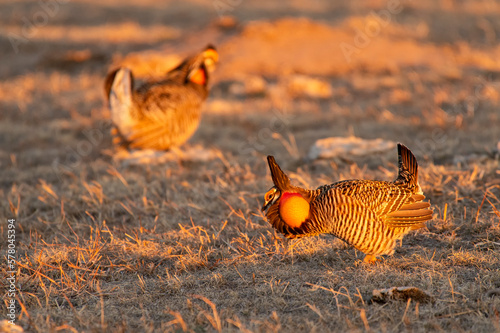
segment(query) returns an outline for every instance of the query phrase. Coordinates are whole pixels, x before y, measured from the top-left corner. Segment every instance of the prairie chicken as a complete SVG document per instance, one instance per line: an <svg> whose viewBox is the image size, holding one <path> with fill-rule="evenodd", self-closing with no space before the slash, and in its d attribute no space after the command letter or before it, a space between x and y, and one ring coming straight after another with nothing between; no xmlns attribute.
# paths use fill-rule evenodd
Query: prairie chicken
<svg viewBox="0 0 500 333"><path fill-rule="evenodd" d="M131 71L127 68L118 68L107 75L105 82L105 91L108 98L112 121L115 127L113 133L115 135L114 142L133 149L145 149L166 150L182 144L189 139L196 130L200 122L202 102L208 97L208 87L209 73L213 70L218 59L218 54L213 46L209 45L204 51L192 57L187 58L179 65L168 73L160 80L149 81L134 90L134 78Z"/></svg>
<svg viewBox="0 0 500 333"><path fill-rule="evenodd" d="M409 231L423 227L425 222L431 219L433 211L429 209L430 203L421 201L425 198L418 183L418 165L416 159L410 150L403 145L398 144L399 173L395 182L363 180L347 180L321 186L315 190L307 190L291 184L289 179L279 167L272 155L267 157L274 185L266 194L262 210L267 212L267 217L270 224L287 238L293 238L313 236L325 233L334 235L366 254L364 261L369 263L377 261L376 255L393 255L396 240L402 239Z"/></svg>

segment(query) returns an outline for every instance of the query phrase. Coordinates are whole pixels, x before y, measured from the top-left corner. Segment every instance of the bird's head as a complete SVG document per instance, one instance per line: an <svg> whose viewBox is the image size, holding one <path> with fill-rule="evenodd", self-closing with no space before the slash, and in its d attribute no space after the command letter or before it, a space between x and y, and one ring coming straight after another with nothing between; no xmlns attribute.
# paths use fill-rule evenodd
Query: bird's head
<svg viewBox="0 0 500 333"><path fill-rule="evenodd" d="M289 179L276 162L273 156L268 156L268 161L274 185L265 195L264 202L262 210L265 211L271 208L272 212L277 209L282 220L290 227L297 228L301 226L309 216L310 206L309 200L304 197L304 190L291 185Z"/></svg>
<svg viewBox="0 0 500 333"><path fill-rule="evenodd" d="M204 65L210 73L214 71L215 67L219 60L219 55L214 46L210 44L206 48L202 53Z"/></svg>
<svg viewBox="0 0 500 333"><path fill-rule="evenodd" d="M264 197L264 204L262 208L263 213L265 211L278 200L280 199L281 193L277 187L273 186L270 190L267 191Z"/></svg>
<svg viewBox="0 0 500 333"><path fill-rule="evenodd" d="M188 74L187 79L189 81L196 84L206 86L208 82L208 78L209 74L213 72L217 63L219 59L219 55L214 46L208 45L205 50L195 57Z"/></svg>

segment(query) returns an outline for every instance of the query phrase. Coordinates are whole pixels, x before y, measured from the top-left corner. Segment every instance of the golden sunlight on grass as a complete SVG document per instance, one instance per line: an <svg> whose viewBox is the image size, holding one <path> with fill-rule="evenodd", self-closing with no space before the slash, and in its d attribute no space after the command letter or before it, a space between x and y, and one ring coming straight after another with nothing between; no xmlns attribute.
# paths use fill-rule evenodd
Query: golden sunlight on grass
<svg viewBox="0 0 500 333"><path fill-rule="evenodd" d="M500 332L500 85L500 4L491 2L453 1L400 3L388 21L382 21L389 4L384 1L336 2L255 2L221 1L228 6L217 7L211 1L157 2L79 0L66 2L14 50L9 34L23 35L23 24L43 9L39 2L0 3L0 142L0 247L3 263L8 263L8 219L15 219L16 266L12 274L8 265L0 265L1 279L15 275L15 323L26 332L339 332ZM343 179L395 180L398 169L394 151L308 160L309 149L317 140L334 136L384 140L406 144L418 157L420 186L435 211L427 227L408 234L393 254L370 266L362 262L364 254L333 237L323 236L293 240L286 239L272 229L260 208L272 183L265 157L274 154L295 184L311 189ZM210 43L216 46L221 60L210 81L211 89L198 130L184 146L159 158L152 152L134 160L121 159L112 145L110 115L103 92L105 74L115 66L131 67L138 82L151 77L159 77L185 57ZM394 287L414 287L429 297L429 301L389 299L381 303L373 299L373 291ZM188 152L208 151L207 158L190 158ZM9 284L2 282L0 291L7 296Z"/></svg>

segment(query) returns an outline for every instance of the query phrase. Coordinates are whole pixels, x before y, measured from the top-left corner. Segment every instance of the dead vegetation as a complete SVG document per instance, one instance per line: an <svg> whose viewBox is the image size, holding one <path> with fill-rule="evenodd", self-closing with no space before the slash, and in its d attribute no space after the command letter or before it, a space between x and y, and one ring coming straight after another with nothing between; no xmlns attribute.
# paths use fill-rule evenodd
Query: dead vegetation
<svg viewBox="0 0 500 333"><path fill-rule="evenodd" d="M280 3L266 5L244 2L230 13L238 19L235 27L220 29L212 3L183 5L168 3L159 9L154 2L125 5L71 0L15 55L5 34L1 33L0 118L0 233L6 237L6 218L15 218L18 259L18 322L27 332L86 331L92 332L215 331L329 331L418 332L441 331L500 332L500 163L495 148L500 138L498 36L499 4L468 1L458 4L426 2L405 4L403 11L348 64L337 46L341 41L352 42L357 28L363 29L372 12L385 9L385 3L368 2L348 7L326 1L311 9L301 2L284 9ZM413 150L419 161L421 186L434 207L434 218L427 229L410 234L392 256L371 267L360 263L363 255L330 236L288 241L273 232L260 211L263 195L271 185L264 156L275 154L298 185L310 187L348 178L393 179L397 173L395 151L371 156L304 161L310 146L321 137L350 135L402 142ZM102 80L110 65L123 62L142 70L143 77L165 67L151 49L166 55L165 63L205 46L208 40L219 46L221 60L200 128L187 145L213 149L217 157L205 162L173 158L161 163L126 165L113 159L108 111L103 105ZM431 295L434 301L425 305L413 300L371 303L372 290L406 286L418 287ZM22 15L31 16L39 7L26 3L16 12L12 4L2 3L6 32L20 33ZM290 91L290 82L297 73L303 82L320 82L328 94ZM70 29L64 29L84 4L95 6L92 15L84 13ZM259 81L258 89L248 89L241 81L250 74ZM287 32L290 26L302 28L296 39ZM105 19L110 7L124 17ZM298 14L309 18L274 20ZM176 18L179 13L190 13L189 20ZM1 241L2 259L7 246ZM8 273L3 264L0 275Z"/></svg>

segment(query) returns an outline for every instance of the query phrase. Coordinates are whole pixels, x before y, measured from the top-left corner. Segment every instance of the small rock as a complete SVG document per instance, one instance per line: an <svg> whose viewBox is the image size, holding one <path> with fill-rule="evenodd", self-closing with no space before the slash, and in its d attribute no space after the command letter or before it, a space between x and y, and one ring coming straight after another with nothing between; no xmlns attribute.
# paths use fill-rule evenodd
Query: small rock
<svg viewBox="0 0 500 333"><path fill-rule="evenodd" d="M498 289L493 289L486 292L486 297L493 297L497 296L500 297L500 288L496 288Z"/></svg>
<svg viewBox="0 0 500 333"><path fill-rule="evenodd" d="M0 332L11 333L20 333L24 332L23 328L22 327L15 324L11 324L9 321L5 320L1 320L0 323Z"/></svg>
<svg viewBox="0 0 500 333"><path fill-rule="evenodd" d="M206 113L215 114L233 114L242 112L243 108L243 104L240 102L233 101L221 99L212 99L207 102L205 108L204 108Z"/></svg>
<svg viewBox="0 0 500 333"><path fill-rule="evenodd" d="M413 301L421 303L429 303L434 301L434 297L433 297L428 293L416 287L393 287L385 289L377 289L373 290L372 297L372 301L384 303L390 301L388 300L406 301L411 298Z"/></svg>
<svg viewBox="0 0 500 333"><path fill-rule="evenodd" d="M470 163L477 163L482 162L489 159L488 155L484 154L480 154L472 153L474 154L464 155L458 155L453 157L453 164L464 164L466 165Z"/></svg>
<svg viewBox="0 0 500 333"><path fill-rule="evenodd" d="M396 148L396 143L394 142L381 139L367 140L356 137L332 137L328 138L317 140L310 149L307 157L312 160L320 158L331 158L339 156L341 157L354 156L363 156L370 154L378 153L390 150Z"/></svg>
<svg viewBox="0 0 500 333"><path fill-rule="evenodd" d="M324 80L313 78L303 75L295 75L290 78L287 87L288 91L292 96L297 97L324 98L324 99L331 98L333 94L333 91L330 83Z"/></svg>
<svg viewBox="0 0 500 333"><path fill-rule="evenodd" d="M237 19L233 16L227 15L223 15L214 21L215 26L219 28L224 30L228 30L232 29L236 27L238 23Z"/></svg>
<svg viewBox="0 0 500 333"><path fill-rule="evenodd" d="M267 87L266 81L260 76L256 75L246 75L240 78L229 86L229 92L234 95L247 96L264 95L266 91Z"/></svg>

